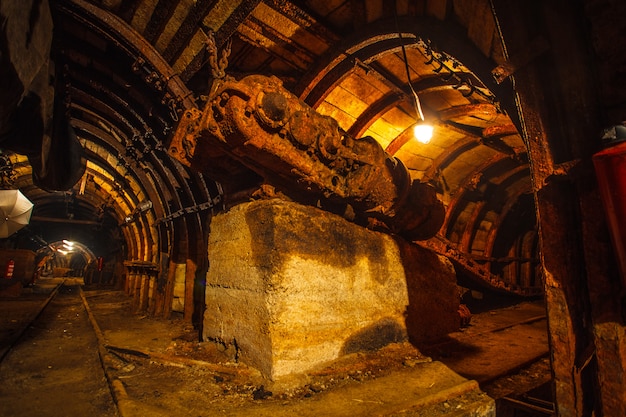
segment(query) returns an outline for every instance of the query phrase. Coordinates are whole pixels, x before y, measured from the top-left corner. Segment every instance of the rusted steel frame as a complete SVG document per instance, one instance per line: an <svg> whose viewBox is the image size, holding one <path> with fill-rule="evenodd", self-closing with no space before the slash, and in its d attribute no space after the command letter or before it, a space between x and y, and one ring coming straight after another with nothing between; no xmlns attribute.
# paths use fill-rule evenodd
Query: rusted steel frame
<svg viewBox="0 0 626 417"><path fill-rule="evenodd" d="M176 264L173 263L169 256L169 252L165 253L161 252L161 261L166 260L166 264L161 263L161 269L160 273L164 275L165 278L162 287L157 285L157 290L154 309L154 315L158 317L163 317L167 318L169 316L172 303L171 301L173 296L174 281L176 270Z"/></svg>
<svg viewBox="0 0 626 417"><path fill-rule="evenodd" d="M545 52L549 50L550 46L547 40L543 36L538 36L528 43L523 50L517 52L514 56L510 57L503 63L492 70L492 74L496 82L500 83L514 74L517 70L540 56Z"/></svg>
<svg viewBox="0 0 626 417"><path fill-rule="evenodd" d="M410 109L410 114L415 117L415 121L418 122L418 115L414 113L414 105L411 90L407 82L398 79L374 61L370 65L362 63L368 76L372 76L379 80L389 87L391 91L386 95L373 104L363 113L358 118L353 125L347 132L356 137L361 137L370 125L380 116L399 102L406 101ZM412 81L413 89L419 94L432 93L436 91L449 90L454 89L454 84L451 80L446 81L440 75L432 75L424 77L417 81ZM392 155L400 149L407 142L400 140L393 145L389 145ZM428 108L423 110L430 117ZM384 53L393 53L392 49ZM350 71L354 71L354 65ZM391 143L399 139L395 138Z"/></svg>
<svg viewBox="0 0 626 417"><path fill-rule="evenodd" d="M155 315L161 316L166 318L170 316L173 296L175 276L176 270L176 263L174 262L170 253L169 259L167 267L167 271L165 287L162 295L160 303L157 305L157 309L155 311ZM171 246L170 249L171 252Z"/></svg>
<svg viewBox="0 0 626 417"><path fill-rule="evenodd" d="M491 195L489 199L482 200L475 205L465 227L458 249L467 253L472 253L472 246L476 231L480 226L479 222L483 219L486 211L490 209L490 201L499 197ZM500 176L501 181L493 181L493 177L489 178L489 182L495 183L498 187L498 191L506 194L507 188L504 183L509 182L515 183L519 181L518 177L526 175L525 170L507 171L504 175ZM508 195L507 205L509 209L516 203L515 195ZM499 224L493 224L488 235L493 236L498 233ZM491 247L487 246L489 242L485 241L485 248L483 253L491 255ZM498 219L504 219L506 214L501 211L498 214ZM484 267L490 269L488 262Z"/></svg>
<svg viewBox="0 0 626 417"><path fill-rule="evenodd" d="M390 72L377 61L386 55L399 52L401 46L397 46L380 52L374 55L368 57L366 61L358 61L357 65L361 67L366 71L367 75L374 77L389 87L391 91L406 95L412 97L411 86L418 94L418 95L440 91L455 90L457 85L456 81L435 73L421 74L419 80L411 80L411 85L410 87L406 78L397 78L396 75ZM469 73L457 72L465 78L472 78L476 83L480 83L473 74ZM418 48L417 44L405 46L408 48Z"/></svg>
<svg viewBox="0 0 626 417"><path fill-rule="evenodd" d="M126 249L127 247L126 253L124 257L126 259L137 259L139 251L138 247L138 243L135 238L132 234L130 228L121 228L122 235L124 236L124 240L126 243Z"/></svg>
<svg viewBox="0 0 626 417"><path fill-rule="evenodd" d="M207 181L208 177L207 179L201 172L196 172L193 174L197 176L197 182L203 186L198 187L203 190L206 204L211 204L214 206L223 201L223 191L221 185L218 183L211 181L213 187L215 187L214 194L215 194L213 197Z"/></svg>
<svg viewBox="0 0 626 417"><path fill-rule="evenodd" d="M146 100L144 96L137 93L130 95L125 87L114 83L106 73L96 73L99 75L94 77L94 72L77 70L72 69L75 68L71 64L68 73L71 83L68 88L70 93L82 91L83 95L99 97L102 95L106 96L115 106L115 112L126 121L128 126L133 126L133 130L147 132L155 130L158 131L162 129L164 132L172 128L171 121L169 122L162 117L163 113L159 112L159 108L154 105L154 98ZM144 117L134 108L136 107L144 111L144 115L151 111L153 112L151 119L155 121L149 126ZM68 58L72 57L74 51L70 50L65 54ZM163 103L161 110L165 110L168 107ZM74 100L73 94L69 96ZM120 113L124 114L123 118Z"/></svg>
<svg viewBox="0 0 626 417"><path fill-rule="evenodd" d="M477 188L478 184L484 180L492 183L500 189L503 187L502 181L521 181L526 175L525 171L529 169L528 166L522 165L516 168L507 169L502 175L495 177L484 178L484 173L477 181L476 177L479 173L483 173L497 165L502 163L506 163L510 158L500 154L497 154L488 160L479 168L474 171L475 175L470 175L467 180L458 188L458 192L448 206L448 212L456 212L456 206L459 201L463 199L465 191ZM511 198L507 199L511 202ZM500 178L499 182L496 181Z"/></svg>
<svg viewBox="0 0 626 417"><path fill-rule="evenodd" d="M519 135L518 129L512 124L507 124L503 125L491 126L482 130L482 143L486 146L490 147L495 150L510 155L518 155L527 152L526 147L524 146L513 148L502 141L502 137Z"/></svg>
<svg viewBox="0 0 626 417"><path fill-rule="evenodd" d="M590 157L600 146L599 124L602 119L598 98L597 76L588 62L592 45L579 23L584 16L583 5L560 1L550 4L550 10L540 2L531 4L493 0L495 14L507 49L514 53L524 49L537 33L546 35L551 46L547 57L549 66L535 60L517 71L514 76L520 112L525 123L524 130L531 160L533 187L535 193L546 295L555 397L558 416L603 415L626 415L625 386L626 365L623 353L626 345L624 333L623 305L610 266L614 262ZM558 180L558 163L563 157L580 160L584 175ZM557 115L550 109L558 109ZM542 95L542 90L551 91Z"/></svg>
<svg viewBox="0 0 626 417"><path fill-rule="evenodd" d="M164 195L163 198L161 215L155 216L155 220L152 226L156 226L159 228L158 233L159 240L165 236L169 239L164 242L159 241L159 247L160 253L166 252L170 252L174 242L174 238L173 234L164 233L160 228L168 226L160 225L158 219L168 215L169 212L177 206L182 206L181 197L174 187L178 186L182 189L186 189L192 194L194 193L189 189L189 185L184 176L178 172L179 165L169 158L161 158L165 163L158 166L158 171L154 177L157 184L164 189L167 189L170 198L166 200ZM171 303L171 294L170 298L165 300L165 304ZM165 164L172 165L173 171L164 165ZM170 314L169 306L163 314ZM184 235L191 239L187 231ZM173 206L166 202L172 200ZM165 294L158 295L168 297ZM164 243L167 247L163 248ZM188 225L188 223L183 224Z"/></svg>
<svg viewBox="0 0 626 417"><path fill-rule="evenodd" d="M283 61L292 68L299 72L303 72L310 67L317 58L315 54L303 46L296 43L284 35L279 30L260 21L251 15L244 23L239 31L239 37L246 42L253 44L258 44L259 40L255 38L258 34L256 27L261 27L262 37L277 46L265 49L267 53L277 59ZM250 22L251 27L246 26L246 22Z"/></svg>
<svg viewBox="0 0 626 417"><path fill-rule="evenodd" d="M196 104L192 93L186 86L179 76L174 72L170 66L148 41L134 30L121 18L84 0L64 0L57 3L57 7L77 21L99 33L111 41L133 58L142 57L158 75L161 79L165 80L165 88L183 109L195 108Z"/></svg>
<svg viewBox="0 0 626 417"><path fill-rule="evenodd" d="M453 120L445 120L441 123L448 128L454 131L467 135L475 137L480 139L482 144L482 128L473 126L460 123Z"/></svg>
<svg viewBox="0 0 626 417"><path fill-rule="evenodd" d="M445 123L445 121L456 117L462 116L475 111L487 112L492 113L490 108L495 110L495 107L491 104L482 103L484 104L478 104L463 106L459 106L455 108L451 108L443 111L437 116L439 120L444 122L445 127L456 131L460 131L464 134L479 138L480 136L477 131L472 131L465 129L461 129L456 125L449 123ZM386 151L393 155L399 151L412 137L412 132L405 131L400 135L390 142L386 149ZM439 164L433 164L432 168L424 175L430 178L432 169L439 166ZM419 91L426 91L418 86ZM503 152L509 154L511 152ZM484 145L489 146L489 144Z"/></svg>
<svg viewBox="0 0 626 417"><path fill-rule="evenodd" d="M504 220L509 212L516 204L522 194L531 193L532 191L532 185L529 180L528 188L519 188L516 193L510 195L500 214L494 223L494 227L490 231L487 238L485 256L491 256L493 252L493 247L497 235L497 231L501 224L502 220ZM520 166L515 170L511 171L511 175L518 175L529 176L530 166Z"/></svg>
<svg viewBox="0 0 626 417"><path fill-rule="evenodd" d="M196 195L192 189L187 181L179 181L179 184L184 191L186 195L188 203L184 203L179 197L179 209L183 209L185 206L185 204L197 205L198 203L196 200ZM183 179L189 174L184 170L187 169L180 164L174 162L173 166L174 172L178 174L178 178ZM200 224L197 224L193 227L200 228Z"/></svg>
<svg viewBox="0 0 626 417"><path fill-rule="evenodd" d="M476 224L479 218L482 220L485 208L486 208L487 204L486 200L482 200L475 204L471 213L465 225L465 227L458 246L457 249L463 253L471 253L471 246L476 230ZM490 271L489 265L485 263L484 267Z"/></svg>
<svg viewBox="0 0 626 417"><path fill-rule="evenodd" d="M479 139L475 137L467 137L457 141L455 144L448 147L434 160L431 166L424 174L424 180L436 180L438 173L440 173L458 157L462 153L471 151L474 148L480 145Z"/></svg>
<svg viewBox="0 0 626 417"><path fill-rule="evenodd" d="M151 224L156 225L156 220L167 213L169 197L171 197L171 193L169 192L168 187L173 185L168 181L164 181L159 172L156 172L153 165L144 170L145 176L151 180L150 182L153 186L157 198L148 193L148 198L153 202L152 210L154 213L154 220ZM161 242L157 240L159 248L161 246ZM156 155L152 157L156 159Z"/></svg>
<svg viewBox="0 0 626 417"><path fill-rule="evenodd" d="M367 40L351 47L346 50L337 53L335 61L331 62L329 67L322 69L318 75L312 81L316 84L311 84L311 88L304 91L300 96L307 104L314 108L318 107L325 99L331 91L353 72L355 67L359 62L368 64L375 57L381 57L394 51L399 48L399 40L396 34L393 35L385 34ZM379 79L384 79L389 86L397 91L404 91L398 86L398 82L394 82L386 76Z"/></svg>
<svg viewBox="0 0 626 417"><path fill-rule="evenodd" d="M405 101L412 105L409 96L405 94L396 92L391 92L382 97L378 100L370 105L357 119L348 130L347 133L354 137L362 137L372 123L381 116L399 103L397 102Z"/></svg>
<svg viewBox="0 0 626 417"><path fill-rule="evenodd" d="M237 29L249 16L262 0L243 0L222 26L218 28L211 28L215 33L215 37L216 47L219 49L236 33ZM208 61L205 49L201 49L194 57L181 74L181 79L188 82Z"/></svg>
<svg viewBox="0 0 626 417"><path fill-rule="evenodd" d="M395 138L391 141L385 149L386 152L393 156L407 143L413 139L414 139L414 135L413 131L412 126L410 126L402 132Z"/></svg>
<svg viewBox="0 0 626 417"><path fill-rule="evenodd" d="M104 86L98 85L97 89L106 94L108 98L117 103L135 118L136 122L143 128L144 133L140 133L133 123L115 109L110 107L107 103L100 100L96 100L94 96L82 90L74 89L72 94L76 97L83 98L91 103L91 107L97 111L93 114L100 115L102 114L109 115L111 120L106 121L112 126L118 126L111 121L122 122L132 134L121 139L125 139L125 144L120 148L119 141L106 135L113 147L117 150L117 154L121 155L126 146L140 144L142 149L147 150L152 159L146 161L144 152L140 149L137 150L142 152L142 161L150 163L147 165L158 173L155 177L160 186L168 190L169 196L178 196L174 189L175 185L181 182L171 174L171 170L166 168L165 164L172 164L172 160L156 154L162 146L152 131L151 127L146 123L142 116L137 113L118 96L113 92ZM147 138L153 138L150 142L146 141ZM166 201L169 199L165 197L161 201ZM163 182L161 178L167 179Z"/></svg>
<svg viewBox="0 0 626 417"><path fill-rule="evenodd" d="M365 63L370 62L372 56L399 47L399 41L397 36L398 28L404 33L410 33L430 40L438 47L464 64L472 73L472 80L478 81L497 97L502 106L511 117L514 124L518 123L511 83L507 81L499 85L491 77L492 61L486 57L467 39L467 35L461 27L437 21L427 17L404 16L398 19L398 24L392 19L369 26L330 50L319 60L319 64L311 68L304 76L294 90L299 97L315 108L323 100L330 90L340 82L344 73L350 70L350 66L355 63L350 59L355 56Z"/></svg>
<svg viewBox="0 0 626 417"><path fill-rule="evenodd" d="M485 116L487 118L493 118L498 112L495 106L490 103L475 103L473 104L469 104L457 106L454 106L438 112L439 118L443 121L452 120L462 116L475 115Z"/></svg>
<svg viewBox="0 0 626 417"><path fill-rule="evenodd" d="M468 175L463 183L458 188L455 194L452 195L447 207L445 219L441 229L441 233L444 237L449 235L450 222L463 210L458 206L464 197L464 191L470 189L474 189L477 175L481 174L489 167L507 158L504 154L495 154L492 158L484 162L473 171L472 175Z"/></svg>
<svg viewBox="0 0 626 417"><path fill-rule="evenodd" d="M496 258L496 257L474 254L467 254L469 258L475 259L476 260L497 263L501 263L524 262L533 262L538 263L539 259L535 257L512 256L508 256Z"/></svg>
<svg viewBox="0 0 626 417"><path fill-rule="evenodd" d="M98 115L103 114L111 116L111 120L125 123L129 130L135 130L134 126L114 109L110 108L107 104L80 90L74 90L73 94L80 99L81 97L90 102L91 106L97 110L94 114ZM114 138L104 131L95 131L91 134L96 138L102 139L114 150L110 150L110 153L120 155L127 149ZM163 211L167 205L161 202L168 201L161 193L159 187L154 187L160 197L156 199L147 189L143 191L150 197L154 204L156 218L166 215ZM151 158L147 161L144 159L151 167L157 167L159 172L167 174L168 171L164 169L163 164L169 158L159 158L155 153L154 147L150 152ZM162 181L157 174L155 177L157 183L164 187L173 187L172 178L166 176L167 181ZM147 125L137 113L131 112L148 130ZM145 173L140 169L138 170L133 170L137 176L141 178ZM91 131L90 124L84 124L83 127L87 131ZM107 120L108 124L113 125L113 123ZM131 143L128 137L126 143ZM109 92L109 97L111 97L112 92ZM141 184L147 183L142 180ZM155 204L159 201L162 204ZM120 100L120 105L124 103ZM75 123L79 123L77 119ZM97 139L94 143L98 143Z"/></svg>
<svg viewBox="0 0 626 417"><path fill-rule="evenodd" d="M184 304L184 320L191 322L194 317L196 306L195 300L196 278L199 266L201 266L208 253L208 241L202 237L205 234L204 225L200 220L199 212L194 215L185 217L182 224L185 229L185 237L187 241L179 255L184 256L186 261ZM188 183L185 181L185 188L189 194L189 201L195 204L195 196L189 187ZM179 169L183 168L178 164Z"/></svg>
<svg viewBox="0 0 626 417"><path fill-rule="evenodd" d="M517 148L513 148L499 139L500 138L486 140L485 139L481 140L482 144L498 152L511 156L515 156L521 152L525 152L525 147L522 151L521 147Z"/></svg>
<svg viewBox="0 0 626 417"><path fill-rule="evenodd" d="M148 307L150 303L150 274L142 270L141 277L141 290L139 304L139 311L148 312Z"/></svg>
<svg viewBox="0 0 626 417"><path fill-rule="evenodd" d="M140 261L145 261L146 259L150 259L150 255L151 243L150 235L147 229L147 226L144 221L141 217L140 220L126 224L121 228L126 228L131 230L131 232L135 237L137 244L138 253L134 259Z"/></svg>
<svg viewBox="0 0 626 417"><path fill-rule="evenodd" d="M143 245L141 259L146 260L156 260L159 254L158 248L159 246L158 242L159 236L155 232L155 228L153 228L147 216L141 213L136 216L136 220L129 224L136 225L141 232L143 237L141 241ZM154 249L156 245L157 250Z"/></svg>
<svg viewBox="0 0 626 417"><path fill-rule="evenodd" d="M115 156L115 150L119 153L123 152L124 146L115 140L104 141L99 141L96 139L102 139L108 137L107 133L92 125L81 120L74 120L73 123L76 128L83 132L87 133L96 140L92 140L96 145L105 149L108 148L107 152ZM162 205L155 204L161 200L156 198L155 191L150 188L144 186L152 183L147 180L145 172L141 169L128 169L134 178L135 182L139 185L142 190L150 199L154 199L153 209L158 213L155 214L164 215L160 211ZM109 171L106 167L111 166L103 161L103 168L112 174L114 178L121 179L125 177L114 169ZM92 155L90 161L99 160L100 156ZM138 201L137 201L129 205L134 208ZM109 145L103 148L102 143ZM90 153L86 148L85 152Z"/></svg>
<svg viewBox="0 0 626 417"><path fill-rule="evenodd" d="M519 132L516 126L512 124L505 124L503 125L499 125L487 127L483 130L482 137L486 140L493 138L500 138L506 136L519 135Z"/></svg>
<svg viewBox="0 0 626 417"><path fill-rule="evenodd" d="M201 225L198 229L194 230L195 234L195 241L194 250L192 254L195 260L196 268L194 275L192 299L193 299L193 307L191 321L193 325L201 331L204 320L204 313L206 309L206 277L209 268L208 253L209 229L210 219L209 215L201 212L196 212L194 215L196 222Z"/></svg>
<svg viewBox="0 0 626 417"><path fill-rule="evenodd" d="M113 155L116 159L120 160L117 154L121 153L124 149L123 145L112 139L108 141L101 140L110 135L98 127L86 121L74 119L72 121L74 127L84 135L80 137L93 143L100 148L105 149L107 153ZM105 171L109 172L114 179L121 185L125 187L128 186L128 181L123 174L119 172L107 161L102 159L100 155L93 153L87 149L84 150L90 154L90 161L99 164Z"/></svg>
<svg viewBox="0 0 626 417"><path fill-rule="evenodd" d="M132 130L133 134L128 137L129 141L135 134L139 135L142 129L142 134L153 131L153 125L149 125L141 114L140 115L134 107L135 104L145 104L143 103L133 103L126 100L122 96L129 96L123 91L119 94L102 81L109 81L102 79L97 79L79 71L72 74L72 79L80 81L69 86L67 90L71 93L73 105L77 98L81 99L85 102L100 102L98 109L105 113L114 115L113 120L119 119ZM101 94L118 106L113 108L99 97ZM163 119L158 118L165 130L167 123ZM134 121L129 119L130 115Z"/></svg>
<svg viewBox="0 0 626 417"><path fill-rule="evenodd" d="M145 238L145 243L143 240L138 242L138 247L143 247L151 249L151 245L148 243L152 242L152 232L149 225L145 225L145 226L142 230L146 232L138 236ZM138 203L129 197L131 196L126 193L122 193L121 197L127 204L132 211L135 206ZM121 217L122 220L129 213L123 213L120 207L119 212L117 209L116 211ZM99 160L99 156L93 154L91 157L92 162L97 163L96 161ZM145 216L140 216L138 224L141 224L146 222ZM108 165L107 163L104 163L103 166L105 170ZM144 190L147 196L151 195L149 192ZM150 252L146 252L147 256L151 256ZM134 254L137 259L140 255L138 254ZM136 237L134 234L133 236L135 239ZM119 175L116 171L115 174Z"/></svg>
<svg viewBox="0 0 626 417"><path fill-rule="evenodd" d="M498 186L502 186L508 183L510 184L518 182L521 178L528 178L528 184L531 185L530 177L528 172L524 172L530 169L529 165L525 164L519 163L511 158L504 157L493 163L492 166L502 171L499 174L489 177L490 182ZM516 164L514 167L507 166L507 162L511 161ZM504 165L501 169L496 165Z"/></svg>
<svg viewBox="0 0 626 417"><path fill-rule="evenodd" d="M195 280L197 268L197 260L187 258L186 261L185 279L184 308L183 316L185 321L191 322L193 315L195 306L194 303L194 296Z"/></svg>
<svg viewBox="0 0 626 417"><path fill-rule="evenodd" d="M130 141L130 137L138 133L133 124L123 115L103 101L95 98L95 96L83 90L79 89L72 85L69 90L73 98L72 106L70 109L76 109L89 112L91 116L105 120L111 126L122 132L126 139ZM108 139L115 142L119 141L108 133ZM79 119L71 114L69 115L75 120ZM109 116L105 119L103 116Z"/></svg>
<svg viewBox="0 0 626 417"><path fill-rule="evenodd" d="M313 107L315 103L319 101L319 93L314 93L320 83L331 86L336 84L337 74L342 74L342 69L337 69L338 65L342 67L344 73L352 65L362 62L371 62L371 57L383 54L390 48L399 48L400 46L395 26L387 25L384 29L377 26L374 31L370 26L364 31L359 31L357 35L347 39L342 42L338 42L318 60L318 64L311 68L302 78L294 90L296 95ZM362 50L369 50L371 53L363 53ZM386 47L379 47L382 42ZM322 81L328 78L332 81Z"/></svg>
<svg viewBox="0 0 626 417"><path fill-rule="evenodd" d="M138 231L136 230L136 226L131 224L130 227L125 227L121 228L127 236L127 240L126 241L129 247L130 251L126 259L139 259L144 256L142 256L142 244L141 240L137 238Z"/></svg>
<svg viewBox="0 0 626 417"><path fill-rule="evenodd" d="M135 287L129 289L132 291L133 299L133 304L137 312L138 311L147 311L150 304L150 294L149 287L151 278L158 269L158 266L150 262L135 260L125 261L123 263L127 270L136 277L130 283Z"/></svg>
<svg viewBox="0 0 626 417"><path fill-rule="evenodd" d="M193 320L196 307L195 298L196 290L196 276L199 266L202 266L207 255L208 251L208 240L203 238L206 232L205 227L200 218L200 213L195 213L195 215L185 217L179 227L184 225L185 231L184 236L187 241L179 255L186 257L185 292L184 319L188 321ZM196 195L190 187L188 182L184 181L181 185L187 195L186 201L197 206ZM173 164L180 178L185 178L185 168L180 164ZM179 196L179 204L183 205Z"/></svg>
<svg viewBox="0 0 626 417"><path fill-rule="evenodd" d="M110 171L106 168L111 167L97 155L93 154L88 150L86 155L90 157L90 162L101 167L101 168L107 172L114 178L119 177L119 173ZM111 196L110 198L116 203L112 207L116 215L118 222L121 224L126 213L115 199ZM92 172L93 178L101 183L107 183L113 190L118 183L110 179L95 172ZM119 192L118 197L126 203L130 208L132 205L126 194ZM108 201L103 196L102 203L109 205Z"/></svg>
<svg viewBox="0 0 626 417"><path fill-rule="evenodd" d="M196 214L196 213L208 210L216 206L221 200L220 198L214 198L207 202L194 205L195 206L186 207L171 213L167 216L156 220L154 224L166 223L171 221L176 218L180 217L187 214Z"/></svg>
<svg viewBox="0 0 626 417"><path fill-rule="evenodd" d="M542 294L540 290L533 288L524 288L518 285L506 283L502 281L501 277L493 274L481 263L477 262L468 254L457 249L455 244L443 237L438 235L429 240L417 243L428 248L448 258L457 268L461 268L464 271L458 271L457 274L462 273L471 275L471 279L476 286L511 294L517 294L523 296L534 296Z"/></svg>
<svg viewBox="0 0 626 417"><path fill-rule="evenodd" d="M194 189L198 192L194 192L194 195L200 195L206 199L206 202L184 207L175 211L171 211L168 215L155 221L155 224L167 223L177 218L187 214L194 214L200 212L209 210L217 206L221 202L223 201L223 194L220 190L219 184L215 183L217 190L216 196L212 196L208 186L203 175L199 172L192 171L189 175L197 175L197 185Z"/></svg>
<svg viewBox="0 0 626 417"><path fill-rule="evenodd" d="M166 216L170 208L168 203L178 197L174 197L176 194L176 187L178 183L177 179L167 176L167 171L163 165L160 165L155 168L154 166L148 171L156 185L155 188L159 196L158 205L159 206L158 210L154 210L155 214L155 218L154 225L158 224L156 220L162 216ZM167 243L165 242L160 242L160 244Z"/></svg>
<svg viewBox="0 0 626 417"><path fill-rule="evenodd" d="M537 253L538 247L538 236L536 230L532 231L525 233L520 243L523 258L518 261L519 265L520 285L525 287L536 286L542 282L536 275L535 268L540 262L539 256L531 257L533 254ZM525 258L530 258L530 260L526 260Z"/></svg>
<svg viewBox="0 0 626 417"><path fill-rule="evenodd" d="M86 182L86 190L89 190L79 197L86 199L97 211L102 204L108 205L112 196L109 193L102 189L102 183L106 183L111 184L107 177L102 175L99 171L91 167L87 167L86 172L86 176L92 178Z"/></svg>

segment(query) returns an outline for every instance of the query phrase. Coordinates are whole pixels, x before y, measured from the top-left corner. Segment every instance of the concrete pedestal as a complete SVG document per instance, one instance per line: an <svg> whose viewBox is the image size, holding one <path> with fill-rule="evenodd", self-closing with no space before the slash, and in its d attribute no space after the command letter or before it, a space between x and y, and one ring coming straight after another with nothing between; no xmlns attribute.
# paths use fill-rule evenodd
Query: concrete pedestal
<svg viewBox="0 0 626 417"><path fill-rule="evenodd" d="M457 329L459 296L452 267L445 259L415 245L363 228L335 215L315 208L278 200L264 200L239 205L213 218L211 225L203 338L220 344L236 358L260 370L267 378L274 379L290 374L298 374L348 353L377 349L389 343L409 339L413 342L435 339Z"/></svg>

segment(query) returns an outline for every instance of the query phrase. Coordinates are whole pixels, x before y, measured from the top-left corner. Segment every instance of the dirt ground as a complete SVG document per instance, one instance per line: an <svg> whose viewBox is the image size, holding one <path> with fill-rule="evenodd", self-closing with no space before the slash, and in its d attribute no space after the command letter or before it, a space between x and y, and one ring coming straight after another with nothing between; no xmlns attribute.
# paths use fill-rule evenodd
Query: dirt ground
<svg viewBox="0 0 626 417"><path fill-rule="evenodd" d="M115 416L116 412L98 355L96 339L78 293L79 286L60 288L58 296L51 301L44 314L31 325L8 353L0 366L0 415L5 416ZM6 324L2 325L4 335L13 331L27 320L32 318L32 303L41 304L46 298L41 294L30 294L25 297L28 301L25 307L17 300L2 300L0 304L6 307L12 305L9 323L14 325L13 330Z"/></svg>
<svg viewBox="0 0 626 417"><path fill-rule="evenodd" d="M256 370L235 362L211 342L198 342L198 332L180 318L156 319L132 312L130 299L120 291L84 290L83 294L100 331L101 355L104 359L106 375L99 366L97 339L87 327L89 316L79 304L80 298L70 291L54 303L51 318L37 324L21 343L13 348L0 368L0 379L13 382L0 388L0 415L35 416L119 415L123 417L146 416L183 416L404 415L444 415L469 407L488 409L494 403L483 392L495 398L528 391L549 380L549 364L545 357L548 345L542 337L541 304L529 303L508 307L498 313L486 312L473 317L473 324L430 349L417 349L409 343L393 344L379 351L353 354L297 377L274 382L265 380ZM112 393L119 404L116 411L106 382L107 376L113 383ZM528 321L529 325L509 326L519 320Z"/></svg>

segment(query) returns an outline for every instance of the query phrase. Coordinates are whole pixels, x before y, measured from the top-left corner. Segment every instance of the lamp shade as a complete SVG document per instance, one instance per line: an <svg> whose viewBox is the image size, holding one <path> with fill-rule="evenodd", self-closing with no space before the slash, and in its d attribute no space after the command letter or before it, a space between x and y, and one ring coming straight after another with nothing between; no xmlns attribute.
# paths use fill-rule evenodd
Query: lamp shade
<svg viewBox="0 0 626 417"><path fill-rule="evenodd" d="M7 238L28 224L32 213L33 203L24 196L20 190L0 190L0 238Z"/></svg>

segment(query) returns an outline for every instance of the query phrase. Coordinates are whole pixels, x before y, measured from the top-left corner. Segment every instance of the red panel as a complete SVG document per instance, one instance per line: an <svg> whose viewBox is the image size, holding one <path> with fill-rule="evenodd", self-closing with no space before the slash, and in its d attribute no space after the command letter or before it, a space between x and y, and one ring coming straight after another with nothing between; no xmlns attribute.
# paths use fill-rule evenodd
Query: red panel
<svg viewBox="0 0 626 417"><path fill-rule="evenodd" d="M593 156L593 160L599 184L599 188L603 202L611 235L617 258L623 283L626 285L626 142L621 142L597 153Z"/></svg>

